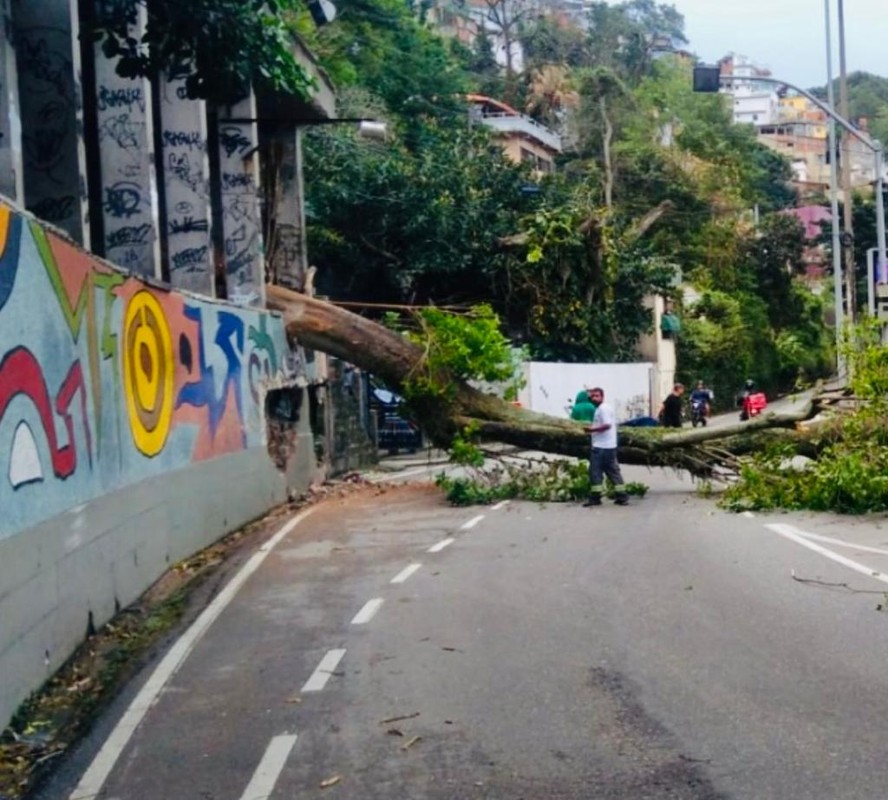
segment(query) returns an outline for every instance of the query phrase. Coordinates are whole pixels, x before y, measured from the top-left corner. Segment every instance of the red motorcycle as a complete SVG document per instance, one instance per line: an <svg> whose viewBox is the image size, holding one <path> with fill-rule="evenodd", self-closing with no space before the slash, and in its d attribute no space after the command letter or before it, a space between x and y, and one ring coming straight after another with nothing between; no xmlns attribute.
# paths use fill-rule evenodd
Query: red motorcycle
<svg viewBox="0 0 888 800"><path fill-rule="evenodd" d="M748 385L744 390L740 398L741 411L740 416L740 421L745 421L762 413L767 405L767 399L765 393L760 391L756 391L753 387Z"/></svg>

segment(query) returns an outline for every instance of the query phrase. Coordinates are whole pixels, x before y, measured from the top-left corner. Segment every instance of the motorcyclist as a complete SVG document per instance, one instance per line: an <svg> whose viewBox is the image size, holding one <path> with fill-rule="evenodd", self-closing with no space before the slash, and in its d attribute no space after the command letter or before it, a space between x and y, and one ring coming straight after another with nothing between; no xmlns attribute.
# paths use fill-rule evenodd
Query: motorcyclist
<svg viewBox="0 0 888 800"><path fill-rule="evenodd" d="M740 420L744 421L761 413L767 403L766 397L758 388L755 382L751 379L746 379L744 386L737 399L738 405L741 407Z"/></svg>
<svg viewBox="0 0 888 800"><path fill-rule="evenodd" d="M695 409L700 408L699 420L704 426L711 413L711 404L714 398L712 391L706 387L702 380L698 380L695 387L690 396L690 404L693 418Z"/></svg>

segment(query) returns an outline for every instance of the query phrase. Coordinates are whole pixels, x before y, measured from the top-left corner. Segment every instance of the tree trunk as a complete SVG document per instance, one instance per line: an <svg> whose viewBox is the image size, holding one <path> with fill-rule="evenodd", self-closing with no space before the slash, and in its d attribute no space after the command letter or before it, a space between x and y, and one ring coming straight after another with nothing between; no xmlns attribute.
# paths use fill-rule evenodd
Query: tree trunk
<svg viewBox="0 0 888 800"><path fill-rule="evenodd" d="M289 337L302 345L341 358L383 379L393 390L404 392L405 383L425 369L423 349L395 332L335 305L277 286L267 286L268 306L282 314ZM619 459L626 464L669 467L688 470L697 476L707 476L717 469L736 471L737 458L777 441L791 443L799 454L816 457L823 437L795 429L798 422L811 418L817 406L813 402L797 413L763 415L753 420L716 429L705 428L666 434L661 430L620 428ZM448 400L430 399L410 404L426 434L438 446L448 448L454 435L472 424L482 439L565 456L586 457L589 451L589 436L581 423L524 410L461 382L453 382L454 392ZM446 380L446 376L436 376L436 380Z"/></svg>

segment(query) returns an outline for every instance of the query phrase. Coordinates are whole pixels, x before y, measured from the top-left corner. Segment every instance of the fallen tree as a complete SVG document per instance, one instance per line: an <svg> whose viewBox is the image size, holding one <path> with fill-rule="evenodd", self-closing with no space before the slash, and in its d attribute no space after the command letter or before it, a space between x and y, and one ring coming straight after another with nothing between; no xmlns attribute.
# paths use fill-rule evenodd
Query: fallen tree
<svg viewBox="0 0 888 800"><path fill-rule="evenodd" d="M619 454L622 464L683 468L702 478L716 471L737 472L739 458L780 442L797 454L815 458L825 445L826 438L798 425L816 415L823 404L815 397L796 413L767 413L753 420L716 429L704 428L669 434L657 429L621 428ZM301 345L341 358L381 378L392 388L403 393L408 385L427 369L425 349L396 332L335 305L277 286L267 287L268 306L282 314L288 335ZM450 380L446 373L431 376L438 384L447 384L450 391L445 395L411 397L411 408L430 440L446 449L456 435L470 427L481 440L567 456L587 457L590 439L580 423L524 410L464 383Z"/></svg>

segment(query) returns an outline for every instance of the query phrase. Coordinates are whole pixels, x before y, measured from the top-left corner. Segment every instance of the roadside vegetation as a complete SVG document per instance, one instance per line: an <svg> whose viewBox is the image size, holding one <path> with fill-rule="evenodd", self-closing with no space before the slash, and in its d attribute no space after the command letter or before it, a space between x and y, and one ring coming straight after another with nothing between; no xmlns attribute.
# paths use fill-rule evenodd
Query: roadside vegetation
<svg viewBox="0 0 888 800"><path fill-rule="evenodd" d="M741 468L738 482L729 488L722 500L723 506L735 510L760 509L804 509L855 514L888 511L888 364L888 349L881 342L881 325L861 325L853 332L852 343L846 349L851 375L851 393L844 401L845 410L812 425L809 437L821 447L816 459L799 459L795 450L784 444L776 444L751 457Z"/></svg>

